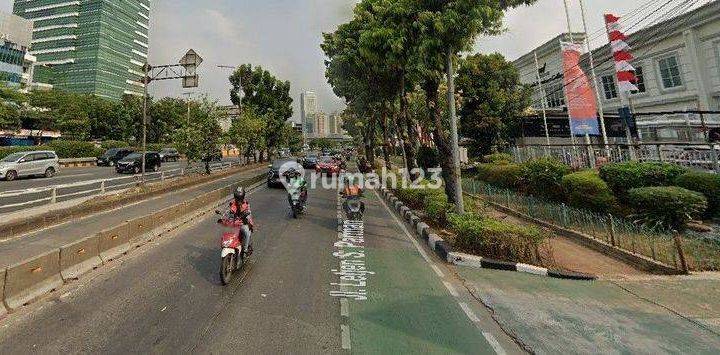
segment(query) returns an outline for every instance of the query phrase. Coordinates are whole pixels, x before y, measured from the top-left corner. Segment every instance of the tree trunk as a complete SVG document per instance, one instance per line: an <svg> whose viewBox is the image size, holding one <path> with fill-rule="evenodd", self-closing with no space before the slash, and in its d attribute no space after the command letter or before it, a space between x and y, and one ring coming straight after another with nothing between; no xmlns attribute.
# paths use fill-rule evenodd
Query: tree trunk
<svg viewBox="0 0 720 355"><path fill-rule="evenodd" d="M406 167L408 174L414 169L418 167L416 160L416 158L419 142L417 131L415 125L415 120L408 115L408 102L405 87L405 75L401 75L401 82L400 113L402 124L405 124L405 129L404 146L406 163ZM411 176L411 180L415 180L416 176Z"/></svg>
<svg viewBox="0 0 720 355"><path fill-rule="evenodd" d="M364 133L365 149L366 158L368 163L373 167L375 166L375 137L374 132L375 134L375 123L376 119L375 115L371 115L370 119Z"/></svg>
<svg viewBox="0 0 720 355"><path fill-rule="evenodd" d="M439 86L439 82L432 80L428 80L423 87L426 94L426 104L434 125L434 141L437 147L440 164L442 171L441 175L444 181L445 192L448 198L448 203L455 204L455 192L456 186L453 174L455 168L452 149L448 135L444 128L444 124L439 106L439 95L438 90Z"/></svg>
<svg viewBox="0 0 720 355"><path fill-rule="evenodd" d="M390 143L390 139L388 125L388 109L385 103L383 104L380 122L382 130L383 136L383 144L382 148L383 152L383 156L385 161L385 167L390 171L392 171L392 167L390 151L391 148Z"/></svg>

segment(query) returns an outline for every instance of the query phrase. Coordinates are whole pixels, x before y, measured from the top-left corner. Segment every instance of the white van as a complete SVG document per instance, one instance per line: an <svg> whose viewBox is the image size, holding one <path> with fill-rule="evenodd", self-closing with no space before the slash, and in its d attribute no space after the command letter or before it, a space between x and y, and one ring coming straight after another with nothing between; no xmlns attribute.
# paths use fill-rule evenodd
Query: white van
<svg viewBox="0 0 720 355"><path fill-rule="evenodd" d="M59 170L59 160L55 151L30 151L28 152L20 152L11 154L0 160L0 178L9 181L15 180L19 177L30 176L43 176L47 178L53 177Z"/></svg>

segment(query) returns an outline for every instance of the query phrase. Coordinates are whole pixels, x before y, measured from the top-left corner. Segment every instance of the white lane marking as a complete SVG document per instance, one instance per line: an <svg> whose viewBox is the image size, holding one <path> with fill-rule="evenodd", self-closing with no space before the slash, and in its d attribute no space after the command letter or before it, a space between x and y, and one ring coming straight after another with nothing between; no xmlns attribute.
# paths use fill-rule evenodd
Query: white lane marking
<svg viewBox="0 0 720 355"><path fill-rule="evenodd" d="M432 264L430 265L433 270L440 278L444 278L444 274L443 273L435 264Z"/></svg>
<svg viewBox="0 0 720 355"><path fill-rule="evenodd" d="M451 294L455 299L459 299L459 295L452 285L446 282L442 274L435 264L431 261L415 238L411 235L403 223L401 222L387 205L385 201L378 195L377 191L374 191L383 206L403 231L408 239L412 242L426 261L441 278L441 280ZM467 316L481 332L491 346L498 355L505 355L506 353L495 337L490 333L482 330L480 320L466 303L462 302L458 302L461 308Z"/></svg>
<svg viewBox="0 0 720 355"><path fill-rule="evenodd" d="M493 348L495 352L499 355L506 355L506 353L500 344L497 340L491 333L483 331L482 334Z"/></svg>
<svg viewBox="0 0 720 355"><path fill-rule="evenodd" d="M341 312L341 316L345 317L349 317L349 304L347 299L343 298L341 299L340 300Z"/></svg>
<svg viewBox="0 0 720 355"><path fill-rule="evenodd" d="M342 348L345 350L351 350L350 331L349 326L345 325L341 325L341 338Z"/></svg>
<svg viewBox="0 0 720 355"><path fill-rule="evenodd" d="M443 281L443 283L453 297L459 297L459 295L456 289L449 282L445 281Z"/></svg>
<svg viewBox="0 0 720 355"><path fill-rule="evenodd" d="M459 304L462 309L469 319L474 323L480 323L480 320L474 313L470 308L468 304L463 302L459 302Z"/></svg>

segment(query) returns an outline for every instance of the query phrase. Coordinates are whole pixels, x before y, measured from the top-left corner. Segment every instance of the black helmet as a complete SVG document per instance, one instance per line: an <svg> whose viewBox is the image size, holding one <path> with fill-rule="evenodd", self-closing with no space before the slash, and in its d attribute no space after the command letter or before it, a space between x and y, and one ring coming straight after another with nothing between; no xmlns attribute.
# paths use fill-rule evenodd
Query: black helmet
<svg viewBox="0 0 720 355"><path fill-rule="evenodd" d="M233 197L234 195L234 199L238 202L243 202L245 199L246 193L244 188L242 187L238 187L234 192Z"/></svg>

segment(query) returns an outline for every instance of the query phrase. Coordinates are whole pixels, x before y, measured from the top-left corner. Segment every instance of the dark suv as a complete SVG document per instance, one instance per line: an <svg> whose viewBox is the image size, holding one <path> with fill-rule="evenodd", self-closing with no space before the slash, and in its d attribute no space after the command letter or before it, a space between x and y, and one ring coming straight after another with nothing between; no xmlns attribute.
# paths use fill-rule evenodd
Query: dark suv
<svg viewBox="0 0 720 355"><path fill-rule="evenodd" d="M142 153L133 153L117 162L116 169L117 173L128 173L139 174L142 170ZM155 152L146 152L146 171L150 171L154 172L159 170L161 166L161 159L159 153Z"/></svg>
<svg viewBox="0 0 720 355"><path fill-rule="evenodd" d="M180 155L177 149L173 148L164 148L159 152L161 159L163 162L167 162L171 161L176 162L180 159Z"/></svg>
<svg viewBox="0 0 720 355"><path fill-rule="evenodd" d="M115 166L118 161L132 153L133 153L133 150L129 148L111 148L102 155L97 159L97 166Z"/></svg>

